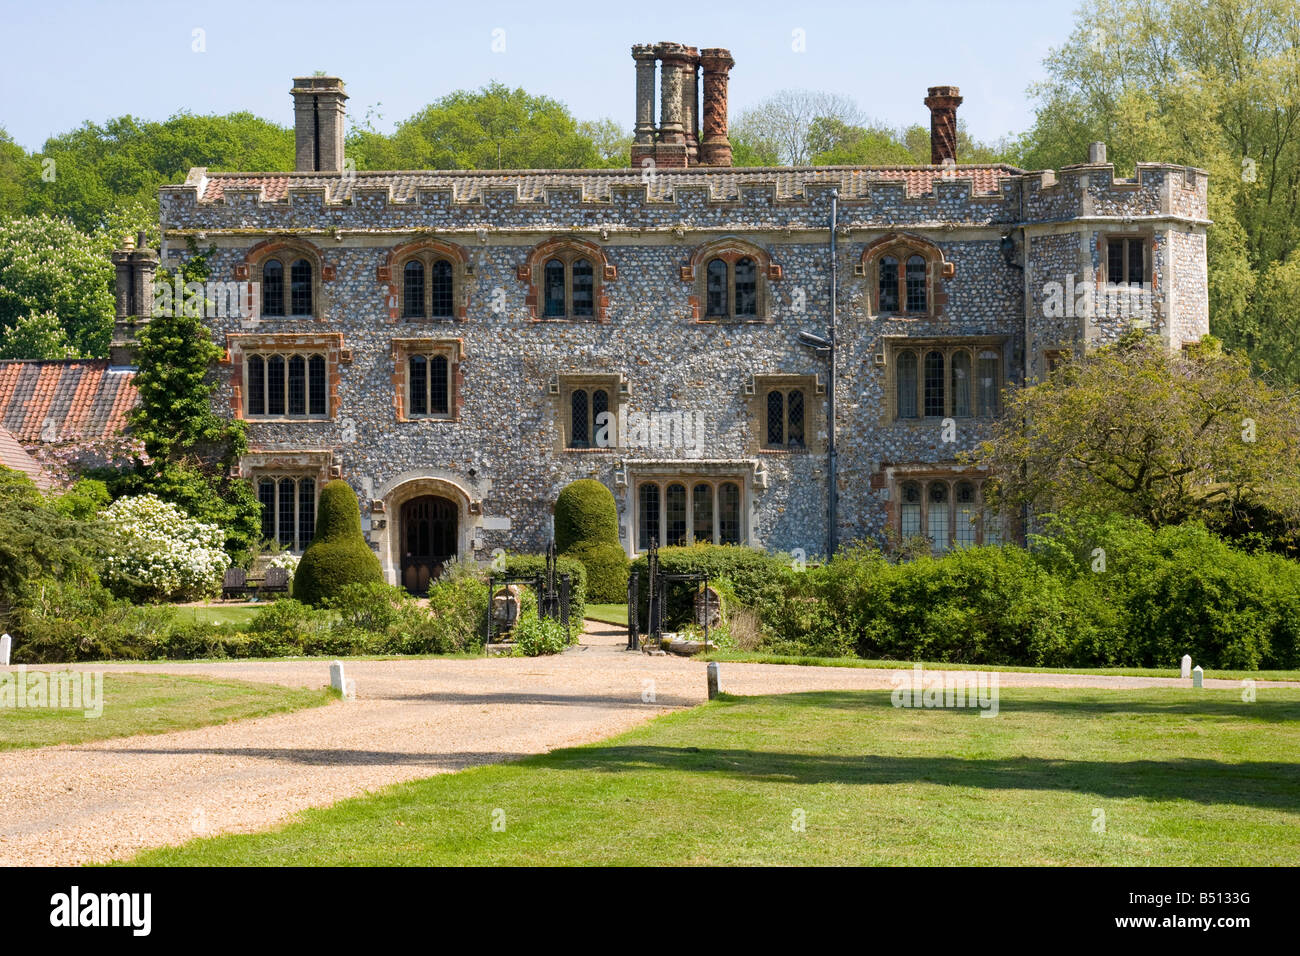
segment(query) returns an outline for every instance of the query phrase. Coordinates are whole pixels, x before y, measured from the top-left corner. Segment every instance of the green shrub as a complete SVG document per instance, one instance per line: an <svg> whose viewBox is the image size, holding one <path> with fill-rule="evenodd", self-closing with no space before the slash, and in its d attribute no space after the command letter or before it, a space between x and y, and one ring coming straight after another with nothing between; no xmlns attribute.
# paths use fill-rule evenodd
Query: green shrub
<svg viewBox="0 0 1300 956"><path fill-rule="evenodd" d="M477 569L470 565L451 565L430 586L428 593L430 623L427 629L412 637L406 653L455 653L469 651L482 647L484 639L484 627L488 606L488 589Z"/></svg>
<svg viewBox="0 0 1300 956"><path fill-rule="evenodd" d="M383 583L380 562L366 542L361 532L359 507L355 493L345 481L335 480L325 485L320 494L316 522L315 537L306 550L293 578L293 597L305 603L318 607L349 584Z"/></svg>
<svg viewBox="0 0 1300 956"><path fill-rule="evenodd" d="M561 555L557 559L557 574L569 573L571 577L570 598L570 625L575 631L580 632L585 614L585 606L588 599L586 569L581 562L571 557ZM544 555L506 555L503 570L508 577L531 580L545 573L546 559ZM481 619L478 626L482 627Z"/></svg>
<svg viewBox="0 0 1300 956"><path fill-rule="evenodd" d="M563 488L556 500L554 521L556 549L559 553L580 561L586 569L588 598L595 603L615 603L626 599L628 560L620 541L616 505L613 495L605 485L593 479L580 479Z"/></svg>
<svg viewBox="0 0 1300 956"><path fill-rule="evenodd" d="M772 555L760 550L741 546L700 544L687 547L663 547L659 551L661 573L680 574L708 572L710 580L726 580L741 605L755 610L765 622L784 604L787 589L798 575L787 555ZM689 582L674 583L666 589L665 627L675 629L690 622L693 614L693 594L697 586ZM649 588L648 559L642 554L630 566L639 575L638 614L643 627L648 613Z"/></svg>
<svg viewBox="0 0 1300 956"><path fill-rule="evenodd" d="M534 615L521 616L513 632L513 639L516 644L516 653L523 656L539 656L559 653L567 646L569 639L562 624L556 621L542 619Z"/></svg>
<svg viewBox="0 0 1300 956"><path fill-rule="evenodd" d="M325 599L322 603L325 608L337 612L341 625L376 634L383 634L401 619L403 614L415 601L404 588L387 584L381 581L370 581L362 583L349 583L344 585L332 596Z"/></svg>

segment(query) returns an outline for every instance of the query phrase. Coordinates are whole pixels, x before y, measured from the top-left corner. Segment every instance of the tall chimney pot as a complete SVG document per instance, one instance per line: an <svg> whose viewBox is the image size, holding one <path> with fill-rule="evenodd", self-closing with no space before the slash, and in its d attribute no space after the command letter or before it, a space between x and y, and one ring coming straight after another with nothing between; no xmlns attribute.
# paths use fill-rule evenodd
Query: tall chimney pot
<svg viewBox="0 0 1300 956"><path fill-rule="evenodd" d="M931 165L955 164L957 160L957 123L956 114L957 108L963 101L957 86L937 86L928 88L928 94L924 102L931 112Z"/></svg>
<svg viewBox="0 0 1300 956"><path fill-rule="evenodd" d="M732 149L728 136L728 75L735 62L728 50L720 48L709 48L701 51L700 60L702 71L703 92L702 96L703 110L702 139L699 150L700 164L714 166L732 166Z"/></svg>

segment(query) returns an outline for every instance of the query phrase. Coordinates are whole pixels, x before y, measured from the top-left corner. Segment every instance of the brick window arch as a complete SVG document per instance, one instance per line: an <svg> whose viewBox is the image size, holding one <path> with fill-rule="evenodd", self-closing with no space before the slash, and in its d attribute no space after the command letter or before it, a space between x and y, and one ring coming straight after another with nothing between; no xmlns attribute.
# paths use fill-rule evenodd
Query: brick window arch
<svg viewBox="0 0 1300 956"><path fill-rule="evenodd" d="M467 279L473 275L473 269L466 251L458 245L428 238L421 238L394 247L377 270L377 279L387 285L390 321L466 321L470 286Z"/></svg>
<svg viewBox="0 0 1300 956"><path fill-rule="evenodd" d="M547 240L533 248L526 263L518 267L518 278L527 284L526 301L533 319L548 321L608 321L608 297L605 285L617 278L617 269L608 261L601 247L589 241L566 237Z"/></svg>
<svg viewBox="0 0 1300 956"><path fill-rule="evenodd" d="M738 239L725 239L705 245L696 250L690 261L682 266L682 278L694 284L694 293L691 297L694 318L699 321L767 321L771 315L769 281L781 278L781 267L772 263L767 253L758 247Z"/></svg>
<svg viewBox="0 0 1300 956"><path fill-rule="evenodd" d="M867 280L871 312L875 315L892 315L904 317L935 316L946 303L946 295L939 287L941 279L950 277L954 272L952 264L945 261L941 249L933 243L920 237L902 234L890 234L868 245L864 250L856 273Z"/></svg>
<svg viewBox="0 0 1300 956"><path fill-rule="evenodd" d="M323 283L333 278L333 268L324 264L320 250L306 241L277 239L260 243L249 250L244 263L236 268L236 278L257 282L260 288L257 304L260 316L265 318L322 319L326 311Z"/></svg>

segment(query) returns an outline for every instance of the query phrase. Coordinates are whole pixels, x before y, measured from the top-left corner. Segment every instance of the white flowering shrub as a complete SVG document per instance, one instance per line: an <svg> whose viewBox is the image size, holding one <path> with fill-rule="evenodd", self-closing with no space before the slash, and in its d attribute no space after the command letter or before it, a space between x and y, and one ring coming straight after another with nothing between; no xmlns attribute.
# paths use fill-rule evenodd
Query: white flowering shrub
<svg viewBox="0 0 1300 956"><path fill-rule="evenodd" d="M140 600L190 600L215 593L230 562L223 549L224 534L217 526L200 522L188 516L182 509L151 494L118 499L101 515L116 531L114 548L105 560L104 582L113 590Z"/></svg>
<svg viewBox="0 0 1300 956"><path fill-rule="evenodd" d="M267 561L267 566L273 568L282 568L288 571L291 579L296 571L302 557L288 552L283 552L272 556Z"/></svg>

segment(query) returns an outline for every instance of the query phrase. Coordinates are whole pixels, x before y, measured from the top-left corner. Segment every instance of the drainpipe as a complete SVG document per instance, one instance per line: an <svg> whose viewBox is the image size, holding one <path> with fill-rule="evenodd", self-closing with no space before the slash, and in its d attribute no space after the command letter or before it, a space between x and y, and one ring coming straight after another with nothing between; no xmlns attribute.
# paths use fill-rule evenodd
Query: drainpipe
<svg viewBox="0 0 1300 956"><path fill-rule="evenodd" d="M837 527L837 489L836 404L838 261L837 253L838 189L832 189L831 196L830 238L830 292L829 349L828 404L829 417L828 438L829 476L828 499L828 558L833 557L837 549L838 538Z"/></svg>

